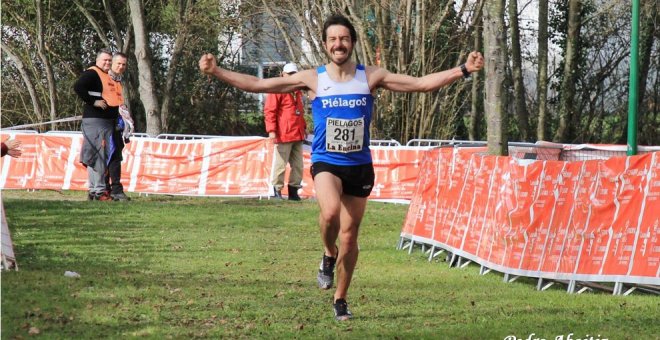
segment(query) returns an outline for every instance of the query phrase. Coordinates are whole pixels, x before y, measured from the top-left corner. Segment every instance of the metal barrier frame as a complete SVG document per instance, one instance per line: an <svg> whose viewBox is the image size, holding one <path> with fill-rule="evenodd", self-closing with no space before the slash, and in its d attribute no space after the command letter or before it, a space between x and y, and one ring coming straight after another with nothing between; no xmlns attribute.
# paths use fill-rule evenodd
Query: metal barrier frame
<svg viewBox="0 0 660 340"><path fill-rule="evenodd" d="M156 136L157 139L176 140L193 140L204 139L225 138L236 138L232 136L205 135L180 134L169 134L165 133L167 134L160 134Z"/></svg>
<svg viewBox="0 0 660 340"><path fill-rule="evenodd" d="M374 139L370 140L370 146L402 146L401 143L393 139L387 140L372 140Z"/></svg>

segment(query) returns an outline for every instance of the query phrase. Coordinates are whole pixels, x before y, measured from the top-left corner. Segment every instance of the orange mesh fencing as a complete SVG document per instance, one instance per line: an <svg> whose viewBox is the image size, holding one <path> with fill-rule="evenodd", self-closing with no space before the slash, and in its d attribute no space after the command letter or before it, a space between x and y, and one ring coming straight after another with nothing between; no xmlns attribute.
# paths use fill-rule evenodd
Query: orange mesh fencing
<svg viewBox="0 0 660 340"><path fill-rule="evenodd" d="M553 279L660 284L660 159L660 151L637 156L573 162L520 160L508 157L481 156L468 149L448 152L443 148L428 151L422 166L408 214L400 236L446 249L460 256L505 273Z"/></svg>

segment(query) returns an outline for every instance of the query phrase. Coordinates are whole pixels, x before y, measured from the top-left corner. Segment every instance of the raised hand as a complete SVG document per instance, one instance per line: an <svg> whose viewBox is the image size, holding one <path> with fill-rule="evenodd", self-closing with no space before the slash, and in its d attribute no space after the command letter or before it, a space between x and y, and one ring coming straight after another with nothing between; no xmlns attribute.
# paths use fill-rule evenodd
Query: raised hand
<svg viewBox="0 0 660 340"><path fill-rule="evenodd" d="M20 148L22 142L18 140L14 139L10 139L3 143L7 146L7 154L10 156L15 158L21 156L22 152Z"/></svg>
<svg viewBox="0 0 660 340"><path fill-rule="evenodd" d="M207 54L202 55L199 61L199 67L201 72L205 74L213 74L213 73L217 67L216 61L215 57L211 54L209 53L205 53Z"/></svg>
<svg viewBox="0 0 660 340"><path fill-rule="evenodd" d="M477 72L483 68L484 63L484 59L481 53L476 51L472 51L468 56L465 66L470 73L475 72Z"/></svg>

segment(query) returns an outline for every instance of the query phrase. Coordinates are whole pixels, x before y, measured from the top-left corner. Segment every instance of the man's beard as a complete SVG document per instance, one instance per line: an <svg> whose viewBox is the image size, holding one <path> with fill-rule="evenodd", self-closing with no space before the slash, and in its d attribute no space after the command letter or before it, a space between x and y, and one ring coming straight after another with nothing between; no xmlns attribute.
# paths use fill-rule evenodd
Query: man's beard
<svg viewBox="0 0 660 340"><path fill-rule="evenodd" d="M348 53L348 49L342 48L340 49L335 49L331 51L330 57L333 62L337 65L340 66L344 64L350 60L352 56L353 50L350 51L350 53ZM340 62L335 62L333 59L333 55L335 51L343 51L345 54L346 58Z"/></svg>

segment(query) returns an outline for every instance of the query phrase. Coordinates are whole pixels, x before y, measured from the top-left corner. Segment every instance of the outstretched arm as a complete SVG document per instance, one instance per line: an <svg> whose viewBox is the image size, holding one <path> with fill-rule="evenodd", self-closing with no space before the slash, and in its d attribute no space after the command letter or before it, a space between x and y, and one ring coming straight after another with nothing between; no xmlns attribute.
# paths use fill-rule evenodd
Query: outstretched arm
<svg viewBox="0 0 660 340"><path fill-rule="evenodd" d="M303 89L309 87L304 80L309 71L303 71L288 77L279 77L263 79L250 75L235 72L220 68L217 66L215 57L211 54L203 54L199 62L199 67L202 73L213 76L220 80L244 91L256 93L285 93L293 91L297 89Z"/></svg>
<svg viewBox="0 0 660 340"><path fill-rule="evenodd" d="M460 66L451 69L431 74L421 77L416 77L400 74L395 74L383 69L377 68L373 70L370 79L374 80L372 88L380 87L397 92L428 92L437 90L442 87L446 86L463 77L463 72ZM465 65L467 72L471 73L481 70L484 62L481 53L474 51L469 54Z"/></svg>

